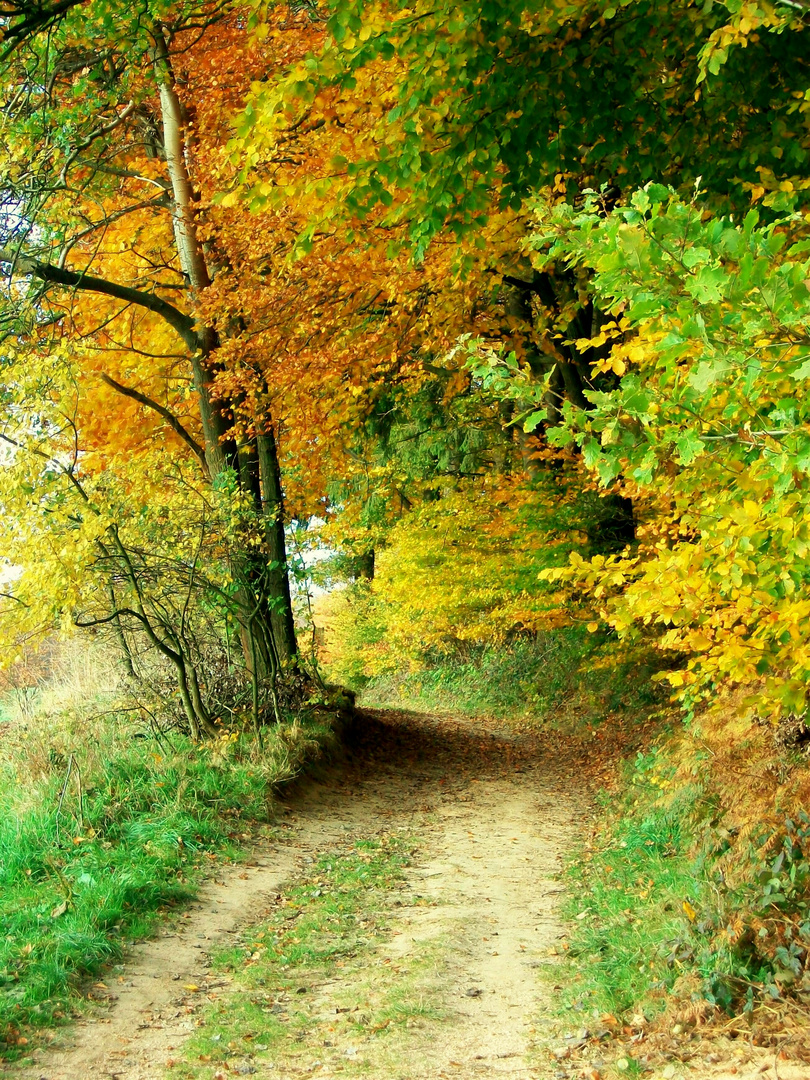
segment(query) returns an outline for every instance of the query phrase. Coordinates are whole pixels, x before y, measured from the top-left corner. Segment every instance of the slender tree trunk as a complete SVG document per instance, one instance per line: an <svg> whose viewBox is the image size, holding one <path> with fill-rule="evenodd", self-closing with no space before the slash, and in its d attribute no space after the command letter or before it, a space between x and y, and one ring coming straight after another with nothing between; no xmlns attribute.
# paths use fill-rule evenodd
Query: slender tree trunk
<svg viewBox="0 0 810 1080"><path fill-rule="evenodd" d="M534 377L540 379L552 373L544 401L546 412L545 426L554 426L560 422L563 397L563 384L562 375L554 359L541 353L533 339L534 318L532 308L531 293L529 289L508 283L505 287L504 307L511 324L509 328L511 336L520 338L516 351L524 356ZM516 437L527 476L531 479L538 477L539 467L534 455L536 443L534 435L524 432L522 427L515 428Z"/></svg>
<svg viewBox="0 0 810 1080"><path fill-rule="evenodd" d="M125 673L128 677L133 679L137 678L131 651L118 610L118 604L113 584L110 582L108 589L113 617L113 624L117 641L121 652L121 663Z"/></svg>
<svg viewBox="0 0 810 1080"><path fill-rule="evenodd" d="M242 643L246 666L253 673L256 661L254 619L269 623L270 642L260 642L263 652L275 647L276 657L265 656L270 672L276 669L275 661L289 662L297 655L285 545L281 486L275 441L272 433L260 436L240 452L229 435L232 424L224 409L211 399L210 388L214 373L209 360L219 343L215 329L206 326L198 331L199 347L191 360L194 385L199 404L206 459L213 483L232 468L242 488L251 494L257 511L264 521L268 564L259 566L250 554L236 553L235 577L241 583L240 608L244 608ZM155 26L155 69L158 76L166 162L173 195L172 218L178 256L194 302L212 282L196 227L194 204L195 190L188 170L185 114L175 84L164 28Z"/></svg>
<svg viewBox="0 0 810 1080"><path fill-rule="evenodd" d="M272 428L268 426L265 432L257 436L257 442L266 543L269 560L267 571L270 596L281 601L273 603L270 614L274 638L282 664L292 660L298 655L292 609L284 528L283 499L276 443Z"/></svg>
<svg viewBox="0 0 810 1080"><path fill-rule="evenodd" d="M180 265L187 280L193 303L199 301L200 294L212 283L197 232L194 210L194 194L186 157L186 126L183 107L176 89L163 28L159 24L155 27L156 55L155 66L159 84L163 141L169 180L172 190L172 223ZM206 457L212 481L221 476L229 465L225 450L229 425L221 410L211 401L210 388L213 375L206 362L218 344L216 332L212 328L204 327L197 332L198 347L191 359L193 382L199 405Z"/></svg>

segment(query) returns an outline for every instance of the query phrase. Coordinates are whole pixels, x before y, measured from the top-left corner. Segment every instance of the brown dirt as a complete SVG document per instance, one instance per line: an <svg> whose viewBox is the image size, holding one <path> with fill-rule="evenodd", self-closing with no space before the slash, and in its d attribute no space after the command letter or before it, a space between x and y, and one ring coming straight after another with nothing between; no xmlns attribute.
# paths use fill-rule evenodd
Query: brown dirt
<svg viewBox="0 0 810 1080"><path fill-rule="evenodd" d="M303 785L280 810L280 839L255 850L246 865L222 867L202 889L195 904L154 940L134 946L123 967L113 971L96 990L109 996L95 1014L58 1033L31 1067L2 1069L2 1075L29 1080L164 1080L168 1060L179 1057L203 1004L235 990L210 972L210 955L268 912L286 882L352 836L405 830L420 843L404 889L430 899L426 905L403 904L390 935L372 958L378 972L387 965L403 967L437 949L441 952L444 1020L413 1026L395 1059L378 1052L372 1038L338 1042L309 1059L304 1049L295 1066L253 1059L243 1071L278 1080L309 1074L322 1078L360 1073L369 1080L467 1079L504 1076L547 1080L604 1075L591 1062L557 1062L536 1050L550 1030L543 1020L553 989L536 969L549 962L564 929L558 917L560 859L576 837L588 807L576 760L559 752L561 747L484 722L390 712L364 714L346 761L328 778ZM773 1060L744 1061L725 1050L688 1076L728 1080L758 1076L797 1080L810 1075ZM312 1005L328 1012L352 975L335 971ZM656 1070L653 1078L683 1076L683 1065L673 1071Z"/></svg>

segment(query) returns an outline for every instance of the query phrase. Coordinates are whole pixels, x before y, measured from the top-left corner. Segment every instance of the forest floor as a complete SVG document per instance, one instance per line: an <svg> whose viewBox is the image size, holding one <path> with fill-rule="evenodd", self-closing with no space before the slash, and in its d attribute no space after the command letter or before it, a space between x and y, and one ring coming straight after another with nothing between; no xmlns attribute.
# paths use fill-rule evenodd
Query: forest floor
<svg viewBox="0 0 810 1080"><path fill-rule="evenodd" d="M277 825L242 865L219 866L190 909L172 919L156 939L135 946L125 961L87 991L96 1002L75 1025L52 1032L50 1044L33 1052L33 1061L3 1068L2 1075L28 1080L160 1080L166 1077L224 1080L239 1074L286 1080L303 1076L404 1080L511 1076L549 1080L643 1074L634 1057L612 1066L600 1058L601 1046L581 1054L578 1035L555 1016L555 987L566 931L559 914L561 860L578 839L590 813L588 762L581 747L565 754L559 741L484 722L400 712L363 713L346 759L327 776L287 794ZM671 1077L801 1080L808 1068L780 1061L769 1051L712 1042L692 1046L686 1061L657 1061L648 1076ZM305 951L305 924L329 949ZM283 953L282 964L265 950L271 938ZM322 920L307 924L309 902Z"/></svg>

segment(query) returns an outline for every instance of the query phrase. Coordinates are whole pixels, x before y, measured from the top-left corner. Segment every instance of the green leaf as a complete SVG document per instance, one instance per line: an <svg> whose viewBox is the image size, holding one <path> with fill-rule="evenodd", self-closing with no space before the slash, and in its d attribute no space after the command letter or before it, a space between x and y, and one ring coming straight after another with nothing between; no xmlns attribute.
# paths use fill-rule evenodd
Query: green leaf
<svg viewBox="0 0 810 1080"><path fill-rule="evenodd" d="M698 365L690 374L688 380L690 385L695 389L701 393L705 393L726 371L726 366L723 362L717 361L702 361Z"/></svg>
<svg viewBox="0 0 810 1080"><path fill-rule="evenodd" d="M524 420L523 427L524 432L530 433L534 430L547 419L547 414L546 410L538 410L533 412Z"/></svg>
<svg viewBox="0 0 810 1080"><path fill-rule="evenodd" d="M677 459L678 463L685 466L691 464L695 459L703 454L705 447L703 442L698 435L690 431L686 431L674 439L674 444L677 449Z"/></svg>

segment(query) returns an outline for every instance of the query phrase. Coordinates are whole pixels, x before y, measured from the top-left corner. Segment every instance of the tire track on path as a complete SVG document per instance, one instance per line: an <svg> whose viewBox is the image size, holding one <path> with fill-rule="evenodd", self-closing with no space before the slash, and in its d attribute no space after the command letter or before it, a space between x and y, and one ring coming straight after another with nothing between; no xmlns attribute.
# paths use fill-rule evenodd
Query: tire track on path
<svg viewBox="0 0 810 1080"><path fill-rule="evenodd" d="M203 887L195 904L154 940L133 947L121 971L105 980L115 995L99 1013L61 1032L32 1068L6 1070L27 1080L162 1080L170 1060L194 1028L201 1005L233 991L210 975L210 955L265 915L287 881L349 837L399 829L418 838L419 848L405 887L431 897L429 906L406 905L394 920L392 935L371 958L376 965L402 963L432 947L442 952L447 993L444 1018L407 1031L400 1063L394 1065L371 1035L348 1053L341 1046L311 1062L303 1051L296 1064L268 1062L247 1055L244 1072L277 1080L304 1074L325 1077L361 1073L370 1080L414 1080L439 1077L519 1076L545 1078L553 1074L532 1063L531 1047L540 1034L533 1029L547 1004L548 985L537 976L562 932L557 913L560 888L556 880L562 852L572 844L585 802L573 789L565 761L539 738L518 735L493 723L388 711L361 714L344 763L323 780L303 782L280 809L282 838L255 850L248 864L223 867ZM338 972L317 1007L328 1008L328 996L341 988Z"/></svg>

